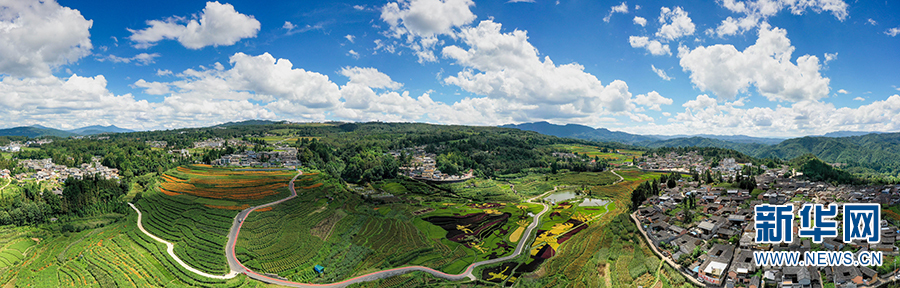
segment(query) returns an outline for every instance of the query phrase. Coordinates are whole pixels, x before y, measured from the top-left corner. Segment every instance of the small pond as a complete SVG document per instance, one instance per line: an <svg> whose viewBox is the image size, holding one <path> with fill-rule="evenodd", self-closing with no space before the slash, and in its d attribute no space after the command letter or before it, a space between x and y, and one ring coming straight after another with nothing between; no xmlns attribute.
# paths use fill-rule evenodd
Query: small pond
<svg viewBox="0 0 900 288"><path fill-rule="evenodd" d="M610 201L602 199L593 199L587 198L578 206L603 206L607 205Z"/></svg>
<svg viewBox="0 0 900 288"><path fill-rule="evenodd" d="M544 198L544 199L548 201L552 201L559 202L575 198L578 196L575 192L571 191L567 191L565 192L554 193Z"/></svg>

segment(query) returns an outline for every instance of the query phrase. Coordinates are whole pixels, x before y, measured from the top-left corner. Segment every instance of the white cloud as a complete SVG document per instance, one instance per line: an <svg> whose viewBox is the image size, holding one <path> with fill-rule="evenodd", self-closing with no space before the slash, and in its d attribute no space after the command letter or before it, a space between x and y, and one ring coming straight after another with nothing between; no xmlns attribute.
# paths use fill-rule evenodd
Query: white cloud
<svg viewBox="0 0 900 288"><path fill-rule="evenodd" d="M406 36L406 47L412 49L420 63L438 61L433 51L436 46L444 43L436 37L443 34L456 38L454 29L472 23L476 18L469 8L476 4L470 0L401 0L397 2L390 2L383 6L381 12L381 19L390 25L388 36L395 38ZM377 42L376 50L382 47L393 49L393 46L382 45Z"/></svg>
<svg viewBox="0 0 900 288"><path fill-rule="evenodd" d="M70 129L86 125L114 125L134 129L149 129L174 128L207 125L240 119L272 119L276 115L248 101L218 101L168 96L162 102L152 103L145 100L137 100L131 94L115 95L108 91L106 79L102 74L92 77L73 76L61 79L51 76L37 78L17 79L7 77L0 81L0 111L4 116L0 121L1 126L16 126L38 124L66 129Z"/></svg>
<svg viewBox="0 0 900 288"><path fill-rule="evenodd" d="M97 58L98 61L103 62L108 60L114 63L131 63L133 60L138 66L143 66L155 63L155 58L160 57L160 53L154 53L150 54L146 53L141 53L131 57L127 58L123 57L119 57L111 54L106 57L101 58Z"/></svg>
<svg viewBox="0 0 900 288"><path fill-rule="evenodd" d="M173 75L173 72L167 69L157 69L156 75L159 76L166 76Z"/></svg>
<svg viewBox="0 0 900 288"><path fill-rule="evenodd" d="M260 22L253 17L237 12L231 4L221 4L217 2L207 2L205 7L197 19L188 20L181 17L173 17L163 20L151 20L146 23L151 27L141 30L128 29L132 34L129 38L136 48L147 48L164 39L175 39L185 47L191 49L198 49L208 46L225 46L232 45L243 38L254 38L260 28ZM290 22L286 22L285 27L289 26L294 27Z"/></svg>
<svg viewBox="0 0 900 288"><path fill-rule="evenodd" d="M874 26L875 25L877 25L877 22L874 20L870 18L868 20L867 18L867 23Z"/></svg>
<svg viewBox="0 0 900 288"><path fill-rule="evenodd" d="M894 27L896 28L891 28L884 32L885 34L893 37L899 34L900 34L900 27Z"/></svg>
<svg viewBox="0 0 900 288"><path fill-rule="evenodd" d="M794 103L790 106L740 108L733 102L718 103L713 99L701 94L696 100L691 100L684 104L685 111L678 113L665 125L647 124L623 129L632 133L651 133L655 134L666 133L675 134L679 131L706 131L711 134L739 134L772 137L786 137L821 134L826 132L846 130L859 131L900 131L900 94L856 108L843 107L837 109L833 104L816 101L805 101Z"/></svg>
<svg viewBox="0 0 900 288"><path fill-rule="evenodd" d="M351 49L352 50L349 50L347 54L354 58L355 59L359 59L360 56L359 53Z"/></svg>
<svg viewBox="0 0 900 288"><path fill-rule="evenodd" d="M508 0L507 3L535 3L535 0Z"/></svg>
<svg viewBox="0 0 900 288"><path fill-rule="evenodd" d="M645 48L653 55L659 56L660 55L672 55L668 44L663 44L657 40L651 40L647 37L641 36L629 36L629 42L632 48Z"/></svg>
<svg viewBox="0 0 900 288"><path fill-rule="evenodd" d="M359 5L354 5L353 8L360 11L363 11L367 9L365 6Z"/></svg>
<svg viewBox="0 0 900 288"><path fill-rule="evenodd" d="M287 30L290 31L296 28L297 26L292 23L288 21L285 21L284 26L283 24L282 28Z"/></svg>
<svg viewBox="0 0 900 288"><path fill-rule="evenodd" d="M658 75L658 76L664 80L669 81L675 78L668 76L666 72L664 70L657 68L653 65L651 65L651 67L652 71Z"/></svg>
<svg viewBox="0 0 900 288"><path fill-rule="evenodd" d="M349 42L354 43L355 36L349 34L343 37L349 41Z"/></svg>
<svg viewBox="0 0 900 288"><path fill-rule="evenodd" d="M663 112L662 115L667 117L671 116L671 113L667 112Z"/></svg>
<svg viewBox="0 0 900 288"><path fill-rule="evenodd" d="M830 61L835 60L837 59L838 53L825 53L824 55L825 59L823 63L825 65L827 65Z"/></svg>
<svg viewBox="0 0 900 288"><path fill-rule="evenodd" d="M20 77L41 77L51 75L51 70L60 66L75 62L84 57L89 55L92 48L89 31L93 22L84 18L79 11L59 5L55 0L42 1L30 0L4 1L0 5L0 75L5 74Z"/></svg>
<svg viewBox="0 0 900 288"><path fill-rule="evenodd" d="M807 55L801 56L796 60L797 64L791 63L791 55L794 51L784 29L772 28L765 24L760 27L758 41L741 52L731 45L714 45L705 47L701 46L693 50L686 48L679 48L680 64L685 72L689 72L692 83L703 91L711 91L721 98L732 99L740 92L745 92L750 85L754 85L762 95L771 100L799 101L819 99L828 96L830 79L821 76L819 62L817 56Z"/></svg>
<svg viewBox="0 0 900 288"><path fill-rule="evenodd" d="M470 7L476 4L470 0L401 0L397 2L389 2L382 8L381 19L390 25L393 32L399 36L410 34L417 36L429 37L440 34L451 34L453 28L468 24L475 20L476 16L470 11Z"/></svg>
<svg viewBox="0 0 900 288"><path fill-rule="evenodd" d="M865 101L865 98L861 97L856 97L852 100L859 101Z"/></svg>
<svg viewBox="0 0 900 288"><path fill-rule="evenodd" d="M148 82L143 79L140 79L133 84L132 83L132 87L141 88L145 88L144 93L152 95L163 95L171 93L168 83L156 82Z"/></svg>
<svg viewBox="0 0 900 288"><path fill-rule="evenodd" d="M645 106L651 110L660 111L661 109L660 105L670 105L673 103L673 99L663 97L657 91L652 91L646 95L642 94L636 96L633 102L638 105Z"/></svg>
<svg viewBox="0 0 900 288"><path fill-rule="evenodd" d="M656 34L656 36L670 41L685 36L692 35L695 31L695 26L692 21L687 12L680 7L676 7L673 9L666 7L661 7L661 12L658 20L662 25Z"/></svg>
<svg viewBox="0 0 900 288"><path fill-rule="evenodd" d="M536 49L527 40L527 31L516 30L508 33L501 33L501 24L486 19L475 27L462 29L458 37L468 46L468 50L457 46L450 46L443 48L442 55L464 68L455 75L444 78L446 84L455 85L471 93L482 95L505 104L498 114L518 119L567 119L571 122L596 120L597 115L626 112L635 108L630 102L631 95L625 82L616 80L605 86L593 75L583 71L584 67L576 63L557 65L551 61L549 57L540 58Z"/></svg>
<svg viewBox="0 0 900 288"><path fill-rule="evenodd" d="M624 13L622 14L628 13L628 7L625 1L620 4L615 6L611 6L609 14L603 18L604 23L605 22L609 22L611 18L614 13Z"/></svg>
<svg viewBox="0 0 900 288"><path fill-rule="evenodd" d="M837 92L837 93L844 94L848 94L851 92L846 91L848 90L843 89L839 89Z"/></svg>
<svg viewBox="0 0 900 288"><path fill-rule="evenodd" d="M374 68L348 67L344 67L338 72L342 75L349 78L351 83L360 84L372 88L386 88L395 90L401 88L402 84L394 81L387 75Z"/></svg>
<svg viewBox="0 0 900 288"><path fill-rule="evenodd" d="M716 1L723 7L734 13L745 15L736 19L729 17L723 21L715 31L719 37L745 32L750 30L765 22L770 17L776 15L781 11L787 9L794 15L802 15L806 10L811 10L817 13L829 12L841 21L845 20L848 15L848 6L843 0L803 0L799 1L795 0L749 0L745 1L735 0L725 0L721 1Z"/></svg>
<svg viewBox="0 0 900 288"><path fill-rule="evenodd" d="M633 20L633 23L637 25L639 25L643 27L646 26L647 22L647 21L645 18L637 16L635 16Z"/></svg>

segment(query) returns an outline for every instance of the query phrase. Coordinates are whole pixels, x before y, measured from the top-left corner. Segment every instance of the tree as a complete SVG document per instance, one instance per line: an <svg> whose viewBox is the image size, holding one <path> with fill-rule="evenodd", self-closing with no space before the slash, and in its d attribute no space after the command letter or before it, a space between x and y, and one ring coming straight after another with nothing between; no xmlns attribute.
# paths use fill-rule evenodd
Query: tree
<svg viewBox="0 0 900 288"><path fill-rule="evenodd" d="M674 178L669 178L666 183L667 187L670 189L675 187L676 186L676 182Z"/></svg>

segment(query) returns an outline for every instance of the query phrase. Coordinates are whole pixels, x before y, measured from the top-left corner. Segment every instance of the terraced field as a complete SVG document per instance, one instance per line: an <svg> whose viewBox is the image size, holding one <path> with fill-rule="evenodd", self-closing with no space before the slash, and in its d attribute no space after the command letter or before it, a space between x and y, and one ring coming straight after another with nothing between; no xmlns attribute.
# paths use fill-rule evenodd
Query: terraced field
<svg viewBox="0 0 900 288"><path fill-rule="evenodd" d="M181 268L166 255L165 248L138 231L134 225L136 214L130 214L126 219L101 228L75 233L56 234L50 231L27 227L23 228L0 227L0 239L18 247L10 249L6 246L0 249L0 255L30 245L26 250L25 257L12 267L0 268L0 284L13 284L20 287L168 287L200 286L207 287L253 287L259 283L242 276L226 281L200 277ZM36 242L32 238L40 240Z"/></svg>
<svg viewBox="0 0 900 288"><path fill-rule="evenodd" d="M238 171L199 165L175 168L162 176L164 180L158 192L150 192L136 205L144 214L144 226L149 232L174 244L176 254L189 265L206 273L222 275L229 271L224 252L228 231L237 212L254 204L284 195L287 184L292 176L291 171Z"/></svg>

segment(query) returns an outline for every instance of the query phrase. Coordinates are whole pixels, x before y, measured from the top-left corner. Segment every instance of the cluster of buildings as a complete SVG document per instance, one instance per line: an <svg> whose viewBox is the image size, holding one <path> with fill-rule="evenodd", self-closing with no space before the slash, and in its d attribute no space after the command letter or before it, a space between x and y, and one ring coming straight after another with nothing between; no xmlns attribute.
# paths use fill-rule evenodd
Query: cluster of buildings
<svg viewBox="0 0 900 288"><path fill-rule="evenodd" d="M398 158L405 154L410 158L409 165L400 167L401 174L412 178L430 181L451 182L465 181L474 177L471 170L469 173L461 175L452 175L443 173L435 167L437 164L435 160L436 155L432 153L428 153L424 150L425 146L417 146L415 147L389 151L389 153L396 158Z"/></svg>
<svg viewBox="0 0 900 288"><path fill-rule="evenodd" d="M31 145L41 145L51 143L54 141L51 139L36 139L34 140L30 140L25 142L17 141L13 141L8 144L4 146L0 146L0 152L17 152L21 151L22 147L25 147Z"/></svg>
<svg viewBox="0 0 900 288"><path fill-rule="evenodd" d="M168 145L167 141L145 141L145 143L149 146L153 148L167 148L168 146Z"/></svg>
<svg viewBox="0 0 900 288"><path fill-rule="evenodd" d="M702 156L698 155L694 150L683 155L673 152L671 152L665 155L658 155L655 153L642 157L637 165L640 168L644 170L667 171L688 173L697 172L703 172L711 168L705 162Z"/></svg>
<svg viewBox="0 0 900 288"><path fill-rule="evenodd" d="M222 156L221 158L214 160L211 164L215 166L231 166L254 167L285 167L294 168L302 165L297 156L297 149L292 147L276 147L274 152L257 152L250 150L244 152Z"/></svg>
<svg viewBox="0 0 900 288"><path fill-rule="evenodd" d="M226 145L233 147L253 147L254 145L253 143L239 139L231 139L225 140L221 138L206 139L208 140L198 141L193 143L194 148L222 148ZM161 142L165 143L165 141L153 141L156 142Z"/></svg>
<svg viewBox="0 0 900 288"><path fill-rule="evenodd" d="M757 187L766 192L751 194L749 190L723 188L682 180L674 188L668 189L662 184L660 196L651 197L633 215L645 232L649 241L668 259L679 264L682 273L712 287L748 287L752 288L771 287L823 287L824 283L834 283L836 287L868 287L883 283L886 277L865 266L791 267L757 267L753 259L753 251L853 251L857 253L868 251L881 251L886 255L899 255L896 243L900 230L883 219L881 223L881 240L877 244L858 239L846 244L840 238L825 238L821 244L811 243L810 239L798 237L795 230L793 242L778 244L757 244L755 240L754 207L760 204L784 205L792 204L797 212L803 204L814 203L827 205L831 203L876 203L893 204L900 203L900 185L888 186L834 186L824 182L813 182L784 177L786 166L779 169L768 169L762 175L756 176ZM688 196L695 199L696 207L686 216L683 203Z"/></svg>
<svg viewBox="0 0 900 288"><path fill-rule="evenodd" d="M33 179L39 181L50 180L60 182L70 177L81 179L87 175L93 175L107 179L119 179L118 169L104 166L100 163L101 157L92 157L91 163L84 163L77 167L70 167L54 164L50 158L37 160L27 159L23 160L19 160L19 164L25 168L33 170L35 173L20 173L14 176L18 180Z"/></svg>

